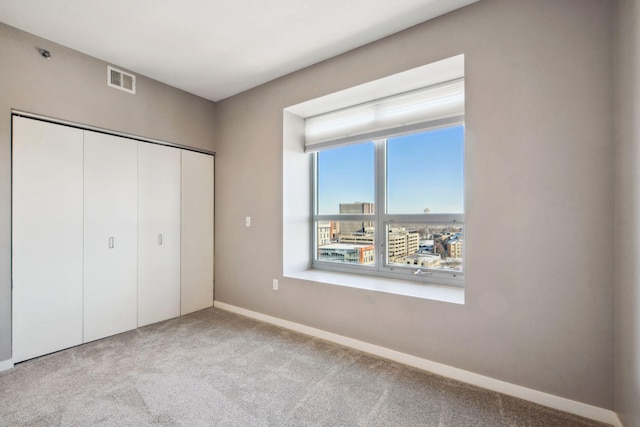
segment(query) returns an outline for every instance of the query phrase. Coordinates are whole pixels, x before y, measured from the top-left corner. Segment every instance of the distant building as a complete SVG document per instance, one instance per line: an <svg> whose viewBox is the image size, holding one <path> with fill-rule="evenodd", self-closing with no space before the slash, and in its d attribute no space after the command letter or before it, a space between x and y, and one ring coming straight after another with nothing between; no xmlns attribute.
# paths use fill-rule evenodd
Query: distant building
<svg viewBox="0 0 640 427"><path fill-rule="evenodd" d="M322 261L335 261L348 263L369 264L373 264L375 259L375 247L371 245L357 245L341 243L334 243L318 248L319 254L318 259Z"/></svg>
<svg viewBox="0 0 640 427"><path fill-rule="evenodd" d="M374 203L364 202L356 202L352 203L340 203L340 214L371 214L375 213L374 210Z"/></svg>
<svg viewBox="0 0 640 427"><path fill-rule="evenodd" d="M374 214L374 203L364 202L355 202L351 203L340 203L340 214ZM342 221L340 224L340 228L339 233L346 235L364 231L368 227L373 227L374 223L373 221L360 221L356 222L352 221Z"/></svg>
<svg viewBox="0 0 640 427"><path fill-rule="evenodd" d="M319 222L318 223L317 242L318 246L326 245L331 243L332 239L332 223L327 221Z"/></svg>
<svg viewBox="0 0 640 427"><path fill-rule="evenodd" d="M456 258L463 258L463 240L460 238L454 238L456 239L451 239L447 241L447 250L449 257Z"/></svg>
<svg viewBox="0 0 640 427"><path fill-rule="evenodd" d="M420 235L418 231L408 231L407 234L407 255L411 254L416 253L419 247Z"/></svg>
<svg viewBox="0 0 640 427"><path fill-rule="evenodd" d="M340 234L338 238L338 243L353 244L364 244L373 245L375 237L373 233L360 232L356 232L351 234Z"/></svg>
<svg viewBox="0 0 640 427"><path fill-rule="evenodd" d="M418 252L420 241L420 236L418 231L408 231L402 227L393 227L389 229L388 238L386 245L389 262L394 262L406 256ZM351 234L339 234L338 242L343 244L366 245L375 245L374 227L365 227L365 231L356 231Z"/></svg>
<svg viewBox="0 0 640 427"><path fill-rule="evenodd" d="M398 260L404 257L415 253L418 251L420 238L418 231L408 231L402 227L391 227L388 234L387 247L388 258L389 262L398 262Z"/></svg>
<svg viewBox="0 0 640 427"><path fill-rule="evenodd" d="M433 240L433 252L440 255L441 257L446 258L450 257L448 246L448 242L455 240L453 237L454 235L449 231L442 231L439 233L435 233L431 236L430 236Z"/></svg>
<svg viewBox="0 0 640 427"><path fill-rule="evenodd" d="M421 240L419 244L418 252L421 253L433 253L434 245L434 241L429 239L425 240Z"/></svg>
<svg viewBox="0 0 640 427"><path fill-rule="evenodd" d="M441 268L441 257L438 255L423 253L418 253L416 254L410 255L399 260L399 263L429 268Z"/></svg>
<svg viewBox="0 0 640 427"><path fill-rule="evenodd" d="M340 222L336 221L332 221L330 222L331 226L331 233L330 231L332 241L336 241L340 232Z"/></svg>

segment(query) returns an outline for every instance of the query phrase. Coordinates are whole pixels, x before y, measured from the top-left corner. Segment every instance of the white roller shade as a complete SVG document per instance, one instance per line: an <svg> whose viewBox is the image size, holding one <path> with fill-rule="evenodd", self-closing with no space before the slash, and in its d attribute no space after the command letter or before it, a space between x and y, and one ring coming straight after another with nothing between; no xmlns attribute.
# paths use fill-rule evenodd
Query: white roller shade
<svg viewBox="0 0 640 427"><path fill-rule="evenodd" d="M380 99L374 101L311 117L305 119L305 151L314 151L331 146L341 145L379 137L383 134L406 128L417 127L431 123L437 126L462 121L464 114L464 79L459 79Z"/></svg>

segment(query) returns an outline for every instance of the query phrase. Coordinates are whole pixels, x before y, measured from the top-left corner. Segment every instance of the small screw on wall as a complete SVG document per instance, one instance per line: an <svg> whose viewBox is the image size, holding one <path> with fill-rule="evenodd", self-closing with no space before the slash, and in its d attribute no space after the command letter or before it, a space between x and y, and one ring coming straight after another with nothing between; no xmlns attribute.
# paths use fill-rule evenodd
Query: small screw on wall
<svg viewBox="0 0 640 427"><path fill-rule="evenodd" d="M51 58L51 54L48 50L44 49L39 49L39 52L41 56L45 59L49 59Z"/></svg>

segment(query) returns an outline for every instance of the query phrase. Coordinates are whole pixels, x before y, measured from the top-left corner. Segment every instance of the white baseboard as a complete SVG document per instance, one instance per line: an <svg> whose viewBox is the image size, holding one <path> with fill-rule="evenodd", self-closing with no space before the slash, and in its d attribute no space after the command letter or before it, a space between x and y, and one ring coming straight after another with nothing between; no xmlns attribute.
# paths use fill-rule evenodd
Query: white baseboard
<svg viewBox="0 0 640 427"><path fill-rule="evenodd" d="M13 361L11 359L4 361L0 361L0 372L11 369L14 367Z"/></svg>
<svg viewBox="0 0 640 427"><path fill-rule="evenodd" d="M548 407L619 427L623 427L616 413L609 410L520 386L478 374L400 352L318 329L256 312L214 300L214 307L238 314L318 338L391 360L436 374L487 389L529 401Z"/></svg>

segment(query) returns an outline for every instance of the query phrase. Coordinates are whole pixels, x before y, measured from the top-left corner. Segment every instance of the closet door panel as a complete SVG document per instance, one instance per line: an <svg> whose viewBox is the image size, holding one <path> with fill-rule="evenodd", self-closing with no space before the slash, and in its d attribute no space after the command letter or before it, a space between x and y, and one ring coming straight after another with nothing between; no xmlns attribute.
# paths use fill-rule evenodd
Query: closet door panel
<svg viewBox="0 0 640 427"><path fill-rule="evenodd" d="M121 137L86 131L84 149L84 255L84 341L87 342L136 328L137 322L137 143Z"/></svg>
<svg viewBox="0 0 640 427"><path fill-rule="evenodd" d="M213 292L214 268L213 264L214 248L213 244L214 186L214 165L213 156L182 150L182 219L181 284L181 314L185 314L213 306Z"/></svg>
<svg viewBox="0 0 640 427"><path fill-rule="evenodd" d="M147 143L138 143L138 263L138 326L150 324L180 315L180 177L181 158L180 149Z"/></svg>
<svg viewBox="0 0 640 427"><path fill-rule="evenodd" d="M80 344L83 337L83 163L83 131L73 128L15 116L13 120L12 207L12 269L13 291L13 362L17 362Z"/></svg>

